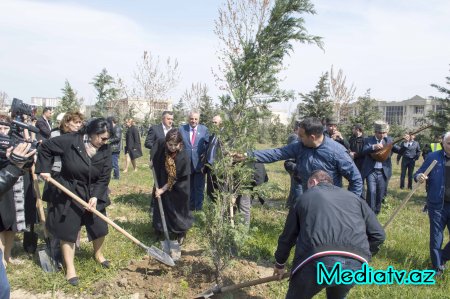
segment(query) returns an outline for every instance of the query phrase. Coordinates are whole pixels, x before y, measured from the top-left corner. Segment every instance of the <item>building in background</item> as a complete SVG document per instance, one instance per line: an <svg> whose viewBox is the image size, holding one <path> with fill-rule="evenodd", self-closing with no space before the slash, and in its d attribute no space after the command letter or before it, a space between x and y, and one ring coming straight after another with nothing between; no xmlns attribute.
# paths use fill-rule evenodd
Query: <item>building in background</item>
<svg viewBox="0 0 450 299"><path fill-rule="evenodd" d="M107 103L108 115L114 115L120 113L119 117L123 117L129 114L130 109L135 120L139 121L143 121L146 117L151 120L157 118L158 120L161 116L162 112L167 110L172 111L172 107L173 105L171 100L156 100L152 101L144 99L134 98L126 98L119 100Z"/></svg>
<svg viewBox="0 0 450 299"><path fill-rule="evenodd" d="M62 98L57 97L57 98L36 97L32 97L30 103L31 106L38 107L49 107L53 109L53 108L57 107L61 99Z"/></svg>

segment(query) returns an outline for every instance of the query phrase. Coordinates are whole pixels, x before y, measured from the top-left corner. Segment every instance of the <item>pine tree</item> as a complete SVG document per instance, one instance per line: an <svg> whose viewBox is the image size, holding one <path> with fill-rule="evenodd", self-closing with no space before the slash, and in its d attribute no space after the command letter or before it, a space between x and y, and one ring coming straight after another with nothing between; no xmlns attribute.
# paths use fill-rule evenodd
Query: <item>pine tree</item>
<svg viewBox="0 0 450 299"><path fill-rule="evenodd" d="M108 74L108 73L105 67L97 76L93 78L93 82L89 83L93 85L97 92L97 101L95 105L95 109L92 113L92 116L96 117L105 116L107 113L108 102L109 102L117 98L120 89L115 88L115 81L113 77Z"/></svg>
<svg viewBox="0 0 450 299"><path fill-rule="evenodd" d="M446 132L450 130L450 89L436 84L431 84L431 86L435 88L444 95L441 97L429 97L436 102L436 107L435 111L429 112L428 117L433 120L432 135L436 137L441 135ZM450 76L446 77L447 85L450 85Z"/></svg>
<svg viewBox="0 0 450 299"><path fill-rule="evenodd" d="M215 109L212 98L206 94L199 98L199 109L201 114L200 119L201 123L205 125L206 127L211 128L212 124L212 119L216 114L217 109Z"/></svg>
<svg viewBox="0 0 450 299"><path fill-rule="evenodd" d="M297 106L299 118L312 117L316 117L320 119L324 119L333 115L333 102L329 98L329 93L328 74L327 72L321 76L314 90L306 94L299 93L303 101Z"/></svg>
<svg viewBox="0 0 450 299"><path fill-rule="evenodd" d="M373 132L373 125L376 120L382 119L382 115L376 104L376 100L371 97L370 93L370 89L368 89L364 96L358 98L355 104L356 112L354 116L350 117L350 122L353 124L359 123L362 124L365 132Z"/></svg>
<svg viewBox="0 0 450 299"><path fill-rule="evenodd" d="M67 81L66 79L64 88L61 89L63 96L62 96L58 106L55 108L55 112L53 114L54 118L55 117L61 113L77 111L79 111L81 104L81 100L77 98L77 92L73 89L68 80Z"/></svg>
<svg viewBox="0 0 450 299"><path fill-rule="evenodd" d="M181 98L177 104L173 106L174 122L173 126L175 127L181 125L181 124L186 122L187 117L187 113L186 108Z"/></svg>

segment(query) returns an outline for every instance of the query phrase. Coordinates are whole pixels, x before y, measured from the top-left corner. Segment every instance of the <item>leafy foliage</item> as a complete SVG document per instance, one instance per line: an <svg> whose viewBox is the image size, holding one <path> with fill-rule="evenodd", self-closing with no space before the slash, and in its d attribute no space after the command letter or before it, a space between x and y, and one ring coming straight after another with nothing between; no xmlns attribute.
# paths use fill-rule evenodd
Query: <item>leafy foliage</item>
<svg viewBox="0 0 450 299"><path fill-rule="evenodd" d="M225 10L220 10L219 19L216 23L216 32L224 47L219 58L223 64L222 70L225 85L223 89L228 92L219 98L221 111L227 117L224 121L224 126L220 133L220 139L223 143L224 152L243 152L254 148L254 144L259 134L259 120L270 117L269 104L294 98L293 92L284 90L279 87L280 80L277 75L283 67L283 58L292 52L294 42L315 44L322 48L321 38L309 35L304 26L304 20L299 14L314 14L313 5L307 0L275 0L271 10L268 1L242 0L238 1L228 0L225 5ZM208 253L218 273L227 266L231 254L227 244L235 244L238 249L241 244L237 236L229 233L229 222L217 219L228 219L227 212L233 201L238 195L251 192L249 188L253 175L253 169L248 165L240 163L232 164L229 155L215 161L212 172L218 178L219 192L216 197L216 204L204 207L206 237L208 241ZM218 225L211 225L218 221L223 221ZM220 278L220 272L215 277Z"/></svg>
<svg viewBox="0 0 450 299"><path fill-rule="evenodd" d="M119 91L115 86L115 81L113 77L107 73L106 67L93 79L93 82L89 83L93 85L97 92L97 101L95 105L95 109L91 115L96 117L105 116L107 109L107 104L112 101L116 99Z"/></svg>
<svg viewBox="0 0 450 299"><path fill-rule="evenodd" d="M303 101L297 107L298 111L298 115L302 118L307 117L316 117L320 119L324 119L333 115L333 103L329 97L328 72L322 74L314 90L306 94L300 94Z"/></svg>
<svg viewBox="0 0 450 299"><path fill-rule="evenodd" d="M350 118L350 122L353 124L358 123L362 124L365 132L373 132L373 125L375 121L381 119L381 112L376 105L376 100L371 97L370 93L370 89L368 89L364 96L358 98L355 104L356 106L356 115Z"/></svg>
<svg viewBox="0 0 450 299"><path fill-rule="evenodd" d="M435 110L429 112L428 117L432 119L434 123L432 130L433 136L439 136L446 132L450 130L450 89L436 84L431 84L431 86L435 88L444 95L441 97L431 97L431 99L435 100L438 105ZM450 85L450 76L446 77L447 85Z"/></svg>
<svg viewBox="0 0 450 299"><path fill-rule="evenodd" d="M53 114L53 117L57 118L56 117L58 114L73 111L79 111L81 104L82 100L77 98L77 92L73 89L68 80L67 81L66 79L64 88L62 89L61 90L63 94L60 101Z"/></svg>

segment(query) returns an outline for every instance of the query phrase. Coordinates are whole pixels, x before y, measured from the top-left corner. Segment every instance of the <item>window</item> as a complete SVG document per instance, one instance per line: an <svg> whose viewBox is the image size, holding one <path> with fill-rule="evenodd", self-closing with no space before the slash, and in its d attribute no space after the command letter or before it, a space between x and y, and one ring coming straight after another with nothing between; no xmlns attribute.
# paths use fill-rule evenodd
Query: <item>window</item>
<svg viewBox="0 0 450 299"><path fill-rule="evenodd" d="M391 125L395 124L397 125L401 125L403 120L403 106L387 106L386 109L386 119L387 123Z"/></svg>
<svg viewBox="0 0 450 299"><path fill-rule="evenodd" d="M424 106L422 105L420 106L414 106L414 113L417 114L423 114L424 112Z"/></svg>

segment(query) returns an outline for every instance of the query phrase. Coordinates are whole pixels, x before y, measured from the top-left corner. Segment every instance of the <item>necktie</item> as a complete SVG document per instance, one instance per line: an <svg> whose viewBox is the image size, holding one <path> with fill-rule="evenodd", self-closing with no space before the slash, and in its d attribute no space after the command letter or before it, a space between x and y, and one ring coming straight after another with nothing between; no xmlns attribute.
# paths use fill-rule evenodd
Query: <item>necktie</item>
<svg viewBox="0 0 450 299"><path fill-rule="evenodd" d="M193 131L191 139L191 145L194 145L196 137L196 128L193 128Z"/></svg>

